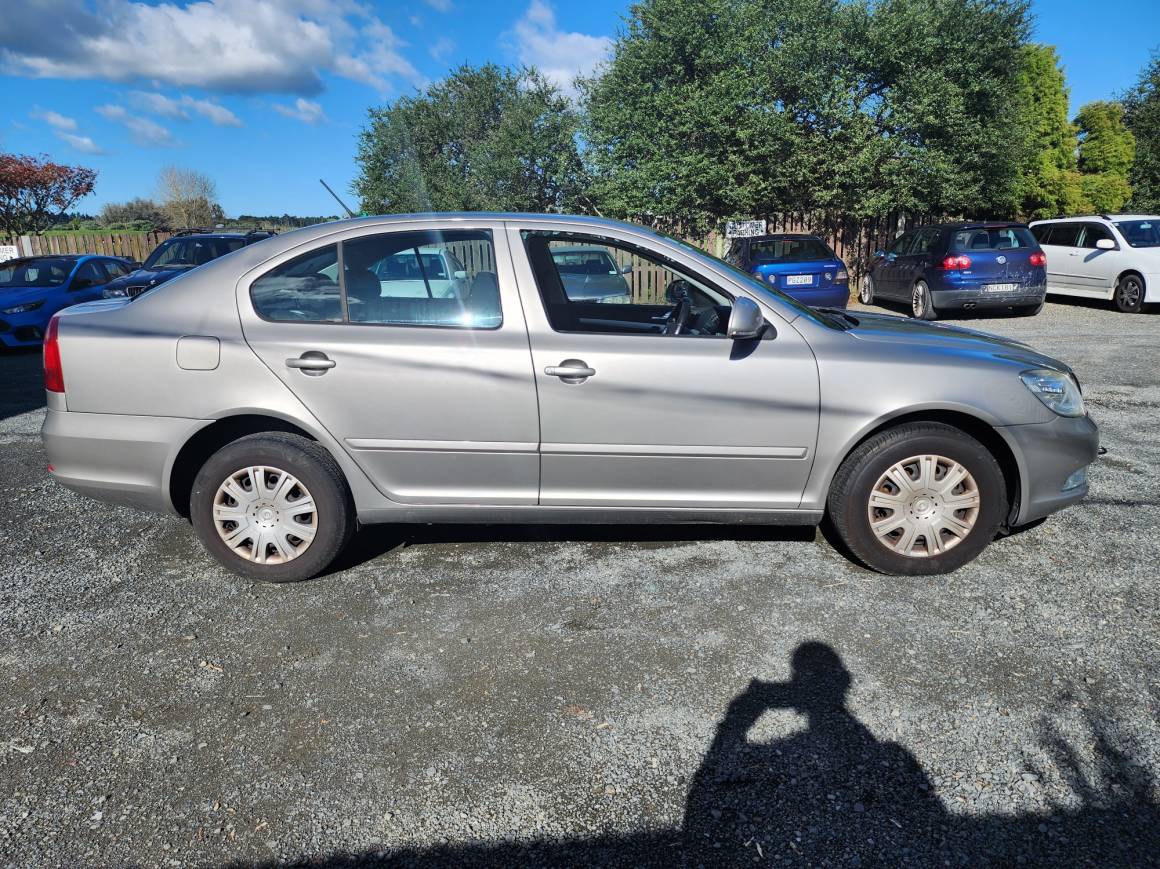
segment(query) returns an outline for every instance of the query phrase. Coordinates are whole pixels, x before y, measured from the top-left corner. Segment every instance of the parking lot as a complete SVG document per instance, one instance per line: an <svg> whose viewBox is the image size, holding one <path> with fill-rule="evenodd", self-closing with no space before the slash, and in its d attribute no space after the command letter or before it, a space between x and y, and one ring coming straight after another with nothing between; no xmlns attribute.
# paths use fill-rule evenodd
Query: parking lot
<svg viewBox="0 0 1160 869"><path fill-rule="evenodd" d="M812 530L690 527L373 529L362 533L337 573L293 586L253 585L212 563L186 522L91 502L52 484L38 436L43 410L38 354L0 355L0 865L363 863L434 864L811 865L1045 864L1156 865L1160 862L1160 393L1160 315L1121 315L1103 305L1050 303L1036 318L968 320L963 325L1017 337L1074 365L1108 452L1093 468L1087 501L994 545L954 576L914 579L881 577L853 566Z"/></svg>

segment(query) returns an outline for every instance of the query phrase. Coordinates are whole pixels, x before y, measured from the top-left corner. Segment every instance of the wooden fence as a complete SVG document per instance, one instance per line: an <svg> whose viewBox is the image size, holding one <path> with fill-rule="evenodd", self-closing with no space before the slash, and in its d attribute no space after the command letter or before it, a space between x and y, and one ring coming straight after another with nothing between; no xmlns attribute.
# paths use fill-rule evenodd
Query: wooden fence
<svg viewBox="0 0 1160 869"><path fill-rule="evenodd" d="M12 245L16 247L20 256L75 254L102 254L122 257L143 262L158 244L172 235L166 231L147 232L93 233L69 233L23 236L9 240L0 239L0 245Z"/></svg>

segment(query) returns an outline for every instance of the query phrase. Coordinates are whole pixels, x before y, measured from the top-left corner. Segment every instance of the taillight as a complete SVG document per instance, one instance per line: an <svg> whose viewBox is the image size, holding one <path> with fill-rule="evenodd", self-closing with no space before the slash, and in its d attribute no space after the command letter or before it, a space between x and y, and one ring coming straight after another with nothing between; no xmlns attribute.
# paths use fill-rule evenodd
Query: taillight
<svg viewBox="0 0 1160 869"><path fill-rule="evenodd" d="M971 268L972 264L970 258L964 255L950 255L945 257L942 263L943 270L963 270Z"/></svg>
<svg viewBox="0 0 1160 869"><path fill-rule="evenodd" d="M1046 265L1046 255L1042 252L1034 252L1029 257L1029 262L1032 267L1042 267Z"/></svg>
<svg viewBox="0 0 1160 869"><path fill-rule="evenodd" d="M836 273L834 279L834 283L848 283L849 279L848 271L844 268L840 268Z"/></svg>
<svg viewBox="0 0 1160 869"><path fill-rule="evenodd" d="M63 375L58 338L59 313L51 318L47 327L43 344L44 381L46 390L52 392L61 393L65 392Z"/></svg>

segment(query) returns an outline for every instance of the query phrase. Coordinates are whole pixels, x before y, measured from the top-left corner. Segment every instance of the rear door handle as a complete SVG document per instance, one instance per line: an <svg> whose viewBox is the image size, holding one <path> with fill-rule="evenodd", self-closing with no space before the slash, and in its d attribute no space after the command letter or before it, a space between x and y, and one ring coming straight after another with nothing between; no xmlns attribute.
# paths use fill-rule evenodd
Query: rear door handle
<svg viewBox="0 0 1160 869"><path fill-rule="evenodd" d="M564 383L579 383L596 374L596 370L588 366L584 361L576 359L567 359L557 366L548 366L543 370L546 375L560 378Z"/></svg>
<svg viewBox="0 0 1160 869"><path fill-rule="evenodd" d="M297 369L310 376L320 376L336 366L336 362L330 359L323 353L319 351L308 351L296 358L289 358L285 360L286 366L292 369Z"/></svg>

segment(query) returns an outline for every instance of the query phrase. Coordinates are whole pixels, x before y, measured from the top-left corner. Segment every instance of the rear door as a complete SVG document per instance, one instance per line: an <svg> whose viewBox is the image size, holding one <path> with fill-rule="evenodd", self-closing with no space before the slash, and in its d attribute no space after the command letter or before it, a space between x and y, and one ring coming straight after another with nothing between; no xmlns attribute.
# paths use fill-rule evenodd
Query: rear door
<svg viewBox="0 0 1160 869"><path fill-rule="evenodd" d="M241 279L237 296L246 340L267 366L346 449L386 496L402 503L536 504L539 481L539 423L528 339L501 223L463 220L444 232L438 222L414 222L398 228L358 227L289 251ZM429 264L424 259L444 249L464 265L464 298L441 298L427 284L418 298L412 285L380 277L390 268L426 273Z"/></svg>
<svg viewBox="0 0 1160 869"><path fill-rule="evenodd" d="M1079 241L1083 227L1082 223L1069 221L1050 224L1050 232L1041 239L1040 244L1046 256L1047 286L1048 292L1069 295L1085 295L1078 272L1079 262Z"/></svg>
<svg viewBox="0 0 1160 869"><path fill-rule="evenodd" d="M915 283L924 277L931 260L931 252L939 243L941 236L940 230L933 228L918 230L913 241L901 254L895 264L895 272L899 292L904 299L909 300Z"/></svg>

